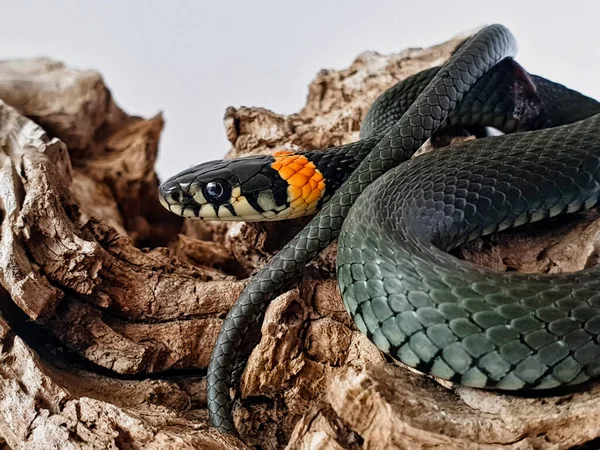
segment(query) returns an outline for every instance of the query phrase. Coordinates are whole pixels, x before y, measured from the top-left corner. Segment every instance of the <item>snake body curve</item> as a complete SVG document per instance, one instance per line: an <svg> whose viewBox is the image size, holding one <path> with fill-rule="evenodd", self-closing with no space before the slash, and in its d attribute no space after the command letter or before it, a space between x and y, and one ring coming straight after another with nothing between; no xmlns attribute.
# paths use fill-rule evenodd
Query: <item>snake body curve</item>
<svg viewBox="0 0 600 450"><path fill-rule="evenodd" d="M318 203L320 210L307 226L252 278L225 319L212 354L208 374L208 405L212 425L227 433L236 432L230 412L229 387L234 358L249 328L261 321L268 303L302 268L339 235L337 273L344 304L357 325L381 350L424 372L470 386L512 389L546 388L582 382L600 373L600 306L599 279L593 270L568 275L548 276L498 273L455 259L446 252L468 240L504 229L597 205L600 190L600 105L595 101L545 79L527 74L511 59L517 48L510 32L500 25L488 26L464 43L443 67L427 70L388 90L373 105L361 127L361 142L326 152L320 162L347 163L346 176L336 181L335 190L323 193ZM161 187L162 204L177 214L200 217L206 212L207 197L216 193L210 177L234 177L236 161L197 166L166 181ZM434 132L455 124L493 126L511 134L485 138L408 160ZM228 220L243 220L242 209L214 207L214 214L224 213ZM265 176L255 167L250 173ZM256 209L265 205L258 197Z"/></svg>

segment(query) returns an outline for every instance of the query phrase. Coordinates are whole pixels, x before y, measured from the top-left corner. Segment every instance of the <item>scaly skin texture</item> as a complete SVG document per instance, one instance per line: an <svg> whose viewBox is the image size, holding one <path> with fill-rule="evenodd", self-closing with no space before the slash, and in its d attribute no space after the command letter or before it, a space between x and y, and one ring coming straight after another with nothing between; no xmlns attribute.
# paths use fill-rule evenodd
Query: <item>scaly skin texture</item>
<svg viewBox="0 0 600 450"><path fill-rule="evenodd" d="M600 329L599 302L588 287L593 285L593 272L552 278L496 273L455 259L444 252L483 234L594 206L598 199L599 166L594 133L599 127L600 104L576 92L525 71L510 58L515 52L514 40L506 28L496 25L486 28L462 45L444 66L423 71L391 87L376 100L365 117L358 142L320 152L303 153L323 175L326 189L321 199L322 208L312 221L251 280L224 321L208 369L208 402L211 424L226 433L235 433L229 402L230 377L237 351L251 327L260 323L268 303L312 259L341 233L337 261L339 285L346 307L358 326L384 352L420 370L470 386L515 389L551 387L582 382L598 374L600 349L594 342ZM160 187L164 206L177 214L199 208L194 195L220 171L251 173L259 164L273 165L272 157L206 163L173 176ZM479 128L490 125L512 135L484 139L408 160L434 132L456 125ZM250 220L277 220L276 215L251 212ZM570 124L560 128L532 132L528 131ZM265 183L274 191L275 183Z"/></svg>
<svg viewBox="0 0 600 450"><path fill-rule="evenodd" d="M486 27L459 49L456 53L439 71L399 120L383 137L371 152L308 225L273 258L270 263L253 277L229 312L218 336L208 369L208 404L211 424L223 433L236 433L230 409L229 389L231 373L237 351L250 326L255 323L261 321L268 303L283 286L294 278L305 265L338 236L344 219L353 203L366 187L390 169L407 160L440 125L475 83L504 58L513 56L516 50L514 39L508 30L500 25Z"/></svg>
<svg viewBox="0 0 600 450"><path fill-rule="evenodd" d="M588 269L575 274L537 275L497 272L456 259L445 252L468 240L500 230L596 206L600 196L600 118L600 114L570 125L538 131L478 140L458 147L451 147L419 157L388 172L367 188L351 209L342 227L337 256L337 276L344 303L358 327L383 351L418 370L468 386L508 389L542 389L581 383L600 374L600 279L598 269Z"/></svg>

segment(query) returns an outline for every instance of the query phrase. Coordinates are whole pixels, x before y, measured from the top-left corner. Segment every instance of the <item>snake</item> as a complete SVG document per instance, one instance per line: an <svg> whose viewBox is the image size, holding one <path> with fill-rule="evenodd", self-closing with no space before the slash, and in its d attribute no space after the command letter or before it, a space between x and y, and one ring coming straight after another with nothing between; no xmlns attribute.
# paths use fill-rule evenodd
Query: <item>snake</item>
<svg viewBox="0 0 600 450"><path fill-rule="evenodd" d="M600 375L600 278L594 266L574 273L536 274L497 271L455 257L450 252L471 239L596 207L600 197L600 102L526 70L515 61L516 39L504 25L488 25L460 44L443 65L424 70L399 82L378 96L364 116L357 141L328 149L304 151L280 150L272 154L206 162L182 171L163 182L159 188L160 201L170 212L186 218L214 221L271 221L313 215L308 224L250 279L223 322L208 365L208 406L211 425L223 433L236 434L230 396L231 375L239 348L251 330L261 323L270 300L297 279L301 269L337 238L336 277L345 308L355 324L383 353L423 373L469 387L510 391L543 390L583 383ZM477 139L456 143L414 157L425 142L452 129L477 135Z"/></svg>

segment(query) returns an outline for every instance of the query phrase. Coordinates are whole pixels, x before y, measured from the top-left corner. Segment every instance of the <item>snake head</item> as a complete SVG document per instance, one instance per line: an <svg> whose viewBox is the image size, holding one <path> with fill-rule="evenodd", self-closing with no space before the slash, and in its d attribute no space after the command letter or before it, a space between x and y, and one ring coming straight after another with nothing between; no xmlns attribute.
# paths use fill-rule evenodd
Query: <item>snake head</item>
<svg viewBox="0 0 600 450"><path fill-rule="evenodd" d="M272 156L266 155L252 156L228 160L210 161L183 171L162 183L159 188L160 201L165 208L180 216L194 219L228 221L259 221L287 219L308 214L316 211L318 204L324 193L324 182L321 174L307 157L289 152L279 152Z"/></svg>

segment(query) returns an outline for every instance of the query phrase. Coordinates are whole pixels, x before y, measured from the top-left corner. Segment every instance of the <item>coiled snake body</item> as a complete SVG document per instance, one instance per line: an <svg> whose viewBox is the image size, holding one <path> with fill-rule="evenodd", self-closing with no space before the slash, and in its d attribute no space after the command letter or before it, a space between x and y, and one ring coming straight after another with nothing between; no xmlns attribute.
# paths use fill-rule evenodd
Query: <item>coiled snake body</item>
<svg viewBox="0 0 600 450"><path fill-rule="evenodd" d="M338 235L337 276L344 303L358 328L382 350L406 364L433 375L469 386L508 389L541 389L583 382L600 374L600 278L595 269L553 276L495 272L457 259L446 252L475 237L595 206L600 196L600 103L541 77L529 75L512 60L516 47L511 33L501 25L491 25L465 42L443 67L427 70L395 85L378 98L364 119L359 142L321 152L279 152L274 155L205 163L176 175L161 185L161 199L165 207L182 216L215 220L275 220L318 212L308 225L251 279L226 318L214 348L208 372L208 401L212 425L224 432L236 432L229 408L230 375L236 353L249 328L261 321L268 302ZM489 125L507 133L455 145L409 159L434 132L457 125L478 129Z"/></svg>

